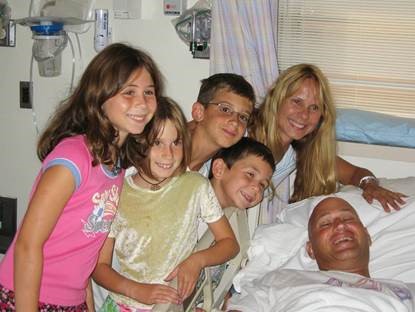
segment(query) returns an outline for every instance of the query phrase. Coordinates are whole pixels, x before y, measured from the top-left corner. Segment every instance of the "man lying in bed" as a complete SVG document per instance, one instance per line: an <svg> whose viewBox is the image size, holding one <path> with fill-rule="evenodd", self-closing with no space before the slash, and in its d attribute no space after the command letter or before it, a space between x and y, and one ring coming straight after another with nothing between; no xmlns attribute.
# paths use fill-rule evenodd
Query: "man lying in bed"
<svg viewBox="0 0 415 312"><path fill-rule="evenodd" d="M374 279L369 276L369 248L371 244L370 236L353 207L343 199L335 197L327 197L317 204L310 217L308 225L309 240L306 245L306 249L310 257L316 260L320 271L279 270L254 281L245 287L241 293L233 296L229 304L230 311L307 311L414 311L414 303L409 289L402 283L397 281Z"/></svg>

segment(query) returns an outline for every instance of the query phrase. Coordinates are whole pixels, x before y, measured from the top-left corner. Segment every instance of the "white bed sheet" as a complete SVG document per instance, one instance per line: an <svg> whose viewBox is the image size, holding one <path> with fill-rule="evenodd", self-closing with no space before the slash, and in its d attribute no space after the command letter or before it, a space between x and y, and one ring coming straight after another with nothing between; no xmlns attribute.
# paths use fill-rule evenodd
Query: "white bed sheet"
<svg viewBox="0 0 415 312"><path fill-rule="evenodd" d="M361 191L353 187L345 187L339 195L349 201L357 210L372 237L371 256L369 267L372 278L396 279L412 284L412 290L415 282L415 176L401 179L381 179L381 184L391 189L410 195L407 199L407 204L401 210L390 213L385 213L378 202L369 205L361 196ZM307 240L307 225L310 208L314 199L308 199L289 206L280 216L282 224L276 224L261 226L256 231L248 252L249 263L234 277L234 285L237 291L241 290L243 286L272 272L279 269L317 270L317 265L307 254L304 247Z"/></svg>
<svg viewBox="0 0 415 312"><path fill-rule="evenodd" d="M229 303L229 309L247 312L263 312L272 311L295 312L319 312L323 311L338 312L377 312L381 311L396 312L414 312L414 306L412 297L407 287L402 283L389 280L376 280L365 278L356 274L332 271L328 272L292 270L275 270L261 278L244 285L242 292L233 296Z"/></svg>

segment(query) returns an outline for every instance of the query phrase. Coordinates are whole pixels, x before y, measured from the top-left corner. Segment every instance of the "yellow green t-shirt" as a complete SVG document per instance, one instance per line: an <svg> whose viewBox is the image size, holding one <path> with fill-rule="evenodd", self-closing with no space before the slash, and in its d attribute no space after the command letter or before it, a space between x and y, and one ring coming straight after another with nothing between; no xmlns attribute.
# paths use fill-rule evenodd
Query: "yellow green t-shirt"
<svg viewBox="0 0 415 312"><path fill-rule="evenodd" d="M172 179L160 189L155 191L142 188L134 184L132 177L126 177L121 196L118 211L111 228L109 236L115 238L114 251L120 265L119 273L128 278L143 283L165 283L164 280L177 265L190 255L197 242L198 218L207 223L218 221L222 217L223 213L209 180L195 172L187 172ZM150 308L152 307L118 294L110 293L111 297L116 301L137 308Z"/></svg>

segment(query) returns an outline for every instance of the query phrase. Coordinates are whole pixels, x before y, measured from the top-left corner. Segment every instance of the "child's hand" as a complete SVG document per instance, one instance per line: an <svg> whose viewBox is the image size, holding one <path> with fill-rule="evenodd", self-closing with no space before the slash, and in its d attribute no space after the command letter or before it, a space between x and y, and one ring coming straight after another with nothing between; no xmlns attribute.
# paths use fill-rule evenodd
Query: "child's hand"
<svg viewBox="0 0 415 312"><path fill-rule="evenodd" d="M192 293L198 279L201 271L203 267L197 259L197 257L194 253L181 263L166 277L165 281L170 281L177 277L177 288L178 294L183 301Z"/></svg>
<svg viewBox="0 0 415 312"><path fill-rule="evenodd" d="M142 303L146 304L169 303L177 304L181 304L182 302L178 294L177 290L172 287L166 285L158 284L141 284L136 289L131 297L132 298Z"/></svg>
<svg viewBox="0 0 415 312"><path fill-rule="evenodd" d="M386 212L390 212L392 209L399 210L401 205L405 204L403 198L408 197L401 193L391 191L380 186L375 184L368 184L363 190L362 195L368 203L372 203L374 199L378 200Z"/></svg>

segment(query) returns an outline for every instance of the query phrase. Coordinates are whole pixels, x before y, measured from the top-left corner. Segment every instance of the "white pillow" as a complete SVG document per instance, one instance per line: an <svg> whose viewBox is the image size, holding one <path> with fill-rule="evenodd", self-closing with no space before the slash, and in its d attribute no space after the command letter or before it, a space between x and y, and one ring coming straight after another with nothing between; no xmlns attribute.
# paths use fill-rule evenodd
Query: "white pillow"
<svg viewBox="0 0 415 312"><path fill-rule="evenodd" d="M409 196L415 196L415 177L408 177L404 178L398 178L394 179L380 178L379 180L381 185L386 188L390 189L396 192L399 192L405 194Z"/></svg>
<svg viewBox="0 0 415 312"><path fill-rule="evenodd" d="M415 283L415 238L415 201L415 197L407 197L407 203L401 210L396 212L386 213L376 200L372 205L367 203L361 195L361 190L355 187L344 187L336 195L348 201L357 211L362 221L367 227L373 242L371 249L370 272L375 277L397 279L407 282ZM317 265L307 254L304 247L308 239L307 230L308 219L312 208L324 197L314 197L290 205L280 214L279 219L283 222L260 227L256 230L248 252L249 260L248 265L237 274L234 281L237 290L241 285L278 268L317 270ZM380 179L381 185L393 190L402 192L408 195L415 195L415 177L400 179Z"/></svg>
<svg viewBox="0 0 415 312"><path fill-rule="evenodd" d="M312 197L289 205L282 211L278 217L279 220L284 223L288 223L307 228L309 216L317 204L326 197L334 196L342 198L350 203L354 207L363 223L366 226L370 225L375 219L388 214L383 211L383 208L379 202L375 200L370 205L362 196L362 190L354 186L345 186L340 189L340 191L332 195ZM380 185L388 189L405 194L409 196L415 196L415 177L409 177L405 178L393 179L381 178L379 179Z"/></svg>
<svg viewBox="0 0 415 312"><path fill-rule="evenodd" d="M338 192L334 194L325 196L319 196L313 197L288 205L284 211L282 211L278 218L282 223L289 223L307 229L309 217L319 202L328 197L338 197L343 199L350 203L354 207L363 223L366 226L383 213L383 209L379 202L375 201L372 205L366 202L367 201L363 198L360 189L354 188L346 192Z"/></svg>

